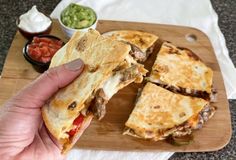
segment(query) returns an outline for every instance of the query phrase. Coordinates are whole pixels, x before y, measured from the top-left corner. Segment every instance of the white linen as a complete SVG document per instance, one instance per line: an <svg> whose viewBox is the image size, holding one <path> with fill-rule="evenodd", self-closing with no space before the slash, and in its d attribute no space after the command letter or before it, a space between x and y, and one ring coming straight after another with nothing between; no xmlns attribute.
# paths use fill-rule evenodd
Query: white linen
<svg viewBox="0 0 236 160"><path fill-rule="evenodd" d="M99 19L110 20L132 21L137 22L160 23L195 27L207 34L212 44L218 61L222 72L227 93L228 99L236 99L236 70L228 54L228 50L227 50L224 37L219 28L217 23L219 18L212 7L210 0L161 0L62 0L53 11L51 15L52 18L58 18L61 11L71 2L78 3L92 7L97 12ZM78 159L87 160L91 159L96 160L101 160L105 159L112 160L140 160L144 159L153 160L164 160L169 158L174 153L170 152L131 152L109 151L88 150L74 149L68 153L67 159Z"/></svg>

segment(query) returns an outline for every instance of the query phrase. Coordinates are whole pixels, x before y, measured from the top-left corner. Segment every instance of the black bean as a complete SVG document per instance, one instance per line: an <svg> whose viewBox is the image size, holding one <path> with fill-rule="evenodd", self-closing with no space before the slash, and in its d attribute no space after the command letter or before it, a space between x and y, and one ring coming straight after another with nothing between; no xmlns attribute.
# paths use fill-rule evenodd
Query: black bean
<svg viewBox="0 0 236 160"><path fill-rule="evenodd" d="M69 110L74 110L74 107L75 109L77 105L76 101L72 102L68 107Z"/></svg>

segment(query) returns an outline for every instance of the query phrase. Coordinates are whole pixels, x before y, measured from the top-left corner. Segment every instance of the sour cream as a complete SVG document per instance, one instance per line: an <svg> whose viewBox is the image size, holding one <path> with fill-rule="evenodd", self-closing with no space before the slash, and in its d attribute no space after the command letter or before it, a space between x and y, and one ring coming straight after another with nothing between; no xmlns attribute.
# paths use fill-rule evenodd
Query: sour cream
<svg viewBox="0 0 236 160"><path fill-rule="evenodd" d="M36 6L33 6L28 12L20 16L19 21L20 19L20 22L18 26L19 27L24 30L28 32L40 32L46 30L50 25L52 23L50 19L42 13L37 10Z"/></svg>

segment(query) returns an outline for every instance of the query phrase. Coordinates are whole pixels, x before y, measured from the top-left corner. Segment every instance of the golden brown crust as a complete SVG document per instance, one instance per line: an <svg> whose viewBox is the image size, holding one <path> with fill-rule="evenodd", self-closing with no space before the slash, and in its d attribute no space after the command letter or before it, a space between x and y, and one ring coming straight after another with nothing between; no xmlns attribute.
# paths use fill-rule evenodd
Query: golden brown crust
<svg viewBox="0 0 236 160"><path fill-rule="evenodd" d="M110 36L115 39L124 41L132 44L139 48L142 52L146 52L158 39L158 37L156 35L149 33L141 31L129 30L116 30L118 31L114 31L108 32L102 35Z"/></svg>
<svg viewBox="0 0 236 160"><path fill-rule="evenodd" d="M192 117L200 112L205 105L208 105L209 102L203 99L199 98L195 98L174 93L167 90L152 83L148 82L145 86L128 120L125 124L126 126L134 131L137 136L146 139L160 140L167 131L170 133L170 129L182 124ZM124 133L127 134L127 132Z"/></svg>
<svg viewBox="0 0 236 160"><path fill-rule="evenodd" d="M190 90L194 90L204 92L211 93L212 87L213 71L202 62L191 50L182 48L178 48L171 44L166 42L164 42L157 56L155 63L154 63L150 77L150 81L167 85L172 86L176 88L184 88Z"/></svg>
<svg viewBox="0 0 236 160"><path fill-rule="evenodd" d="M86 100L91 99L91 98L98 88L109 78L113 71L118 65L124 61L125 57L129 54L130 46L121 42L114 40L110 38L106 38L100 35L96 30L90 30L86 33L77 32L65 46L56 53L52 60L51 67L57 66L79 58L83 60L85 64L85 67L83 73L69 85L61 90L51 98L49 102L42 108L42 112L43 118L47 127L54 137L55 137L59 140L63 139L68 138L68 134L65 133L70 130L72 126L74 119L78 116L80 111L85 107L84 103L90 103ZM72 110L68 109L68 106L76 101L76 107ZM97 67L96 72L91 72L90 68L95 68L93 67Z"/></svg>

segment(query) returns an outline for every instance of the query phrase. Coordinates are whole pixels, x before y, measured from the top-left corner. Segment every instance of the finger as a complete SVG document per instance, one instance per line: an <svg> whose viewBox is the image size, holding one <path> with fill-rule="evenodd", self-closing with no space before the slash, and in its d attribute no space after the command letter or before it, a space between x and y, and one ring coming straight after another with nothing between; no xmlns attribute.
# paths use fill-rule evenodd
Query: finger
<svg viewBox="0 0 236 160"><path fill-rule="evenodd" d="M65 87L67 85L72 82L75 78L81 74L84 66L84 64L81 59L77 59L73 61L63 65L53 68L52 68L45 72L39 77L37 79L27 86L20 92L16 95L16 99L21 99L33 101L35 100L41 102L39 103L43 103L47 100L55 93L61 88Z"/></svg>

